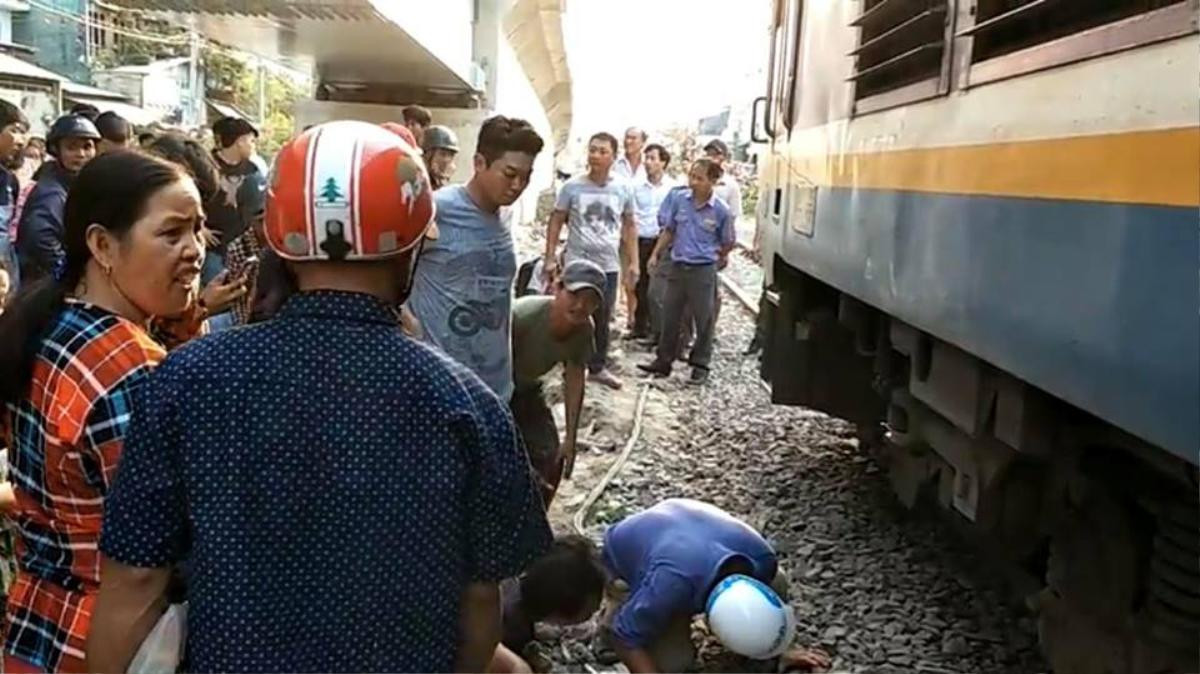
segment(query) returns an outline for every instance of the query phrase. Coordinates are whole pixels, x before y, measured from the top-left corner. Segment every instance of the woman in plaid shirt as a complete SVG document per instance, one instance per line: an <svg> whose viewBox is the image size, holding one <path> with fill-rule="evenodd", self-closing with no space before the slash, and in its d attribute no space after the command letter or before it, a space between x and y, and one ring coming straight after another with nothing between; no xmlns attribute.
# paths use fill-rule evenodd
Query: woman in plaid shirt
<svg viewBox="0 0 1200 674"><path fill-rule="evenodd" d="M194 334L204 316L197 285L203 257L200 237L204 221L200 197L194 182L177 165L134 152L121 152L95 159L83 169L71 190L65 207L64 262L52 276L27 289L0 318L0 395L8 420L11 472L16 498L18 572L5 615L5 671L84 671L84 649L99 583L98 542L105 495L114 475L130 413L131 396L166 352L147 332L152 317L183 315Z"/></svg>

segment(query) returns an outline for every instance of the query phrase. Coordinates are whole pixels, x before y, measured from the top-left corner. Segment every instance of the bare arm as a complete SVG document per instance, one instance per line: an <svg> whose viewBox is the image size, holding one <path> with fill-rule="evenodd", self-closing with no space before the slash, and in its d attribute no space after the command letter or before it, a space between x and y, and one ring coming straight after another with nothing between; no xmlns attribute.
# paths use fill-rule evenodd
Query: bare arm
<svg viewBox="0 0 1200 674"><path fill-rule="evenodd" d="M125 672L136 652L167 608L165 593L170 576L170 568L142 568L130 566L102 557L101 568L101 587L96 604L86 648L87 669L92 672Z"/></svg>
<svg viewBox="0 0 1200 674"><path fill-rule="evenodd" d="M459 650L456 665L456 672L485 672L493 657L501 636L501 616L499 586L495 583L477 582L468 585L463 594L461 605Z"/></svg>
<svg viewBox="0 0 1200 674"><path fill-rule="evenodd" d="M487 672L490 674L532 674L533 671L530 665L519 655L502 644L499 644L491 662L488 667Z"/></svg>
<svg viewBox="0 0 1200 674"><path fill-rule="evenodd" d="M561 231L567 219L567 211L555 210L551 215L547 230L546 245L543 260L543 272L544 280L548 281L552 280L552 273L557 267L557 261L556 254Z"/></svg>
<svg viewBox="0 0 1200 674"><path fill-rule="evenodd" d="M622 217L622 241L628 262L626 272L626 283L631 288L636 284L640 271L638 263L637 227L632 213L624 213Z"/></svg>
<svg viewBox="0 0 1200 674"><path fill-rule="evenodd" d="M420 340L424 338L423 328L419 320L406 303L400 310L400 323L403 333L412 338Z"/></svg>
<svg viewBox="0 0 1200 674"><path fill-rule="evenodd" d="M663 229L660 234L648 262L649 266L652 268L656 267L663 252L671 246L674 236L672 230L667 229Z"/></svg>
<svg viewBox="0 0 1200 674"><path fill-rule="evenodd" d="M576 451L577 432L583 403L585 387L585 370L583 365L573 364L566 364L564 368L564 394L566 406L566 432L564 444L564 460L563 477L570 478L572 474Z"/></svg>
<svg viewBox="0 0 1200 674"><path fill-rule="evenodd" d="M614 644L616 653L632 674L650 674L659 671L650 653L644 649L638 648L627 648L619 644Z"/></svg>
<svg viewBox="0 0 1200 674"><path fill-rule="evenodd" d="M7 515L12 513L16 508L16 498L14 489L11 483L4 482L0 484L0 515Z"/></svg>

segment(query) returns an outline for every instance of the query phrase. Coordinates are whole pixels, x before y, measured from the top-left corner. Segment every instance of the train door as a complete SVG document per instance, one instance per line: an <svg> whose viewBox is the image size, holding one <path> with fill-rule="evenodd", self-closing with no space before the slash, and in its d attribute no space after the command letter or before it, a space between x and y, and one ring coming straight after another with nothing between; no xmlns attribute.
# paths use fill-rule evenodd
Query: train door
<svg viewBox="0 0 1200 674"><path fill-rule="evenodd" d="M844 115L838 92L847 90L846 81L824 65L831 46L846 38L844 34L820 35L806 33L805 20L817 19L816 32L832 25L845 26L845 21L832 22L848 9L827 3L813 3L808 13L802 0L777 0L775 6L769 87L764 103L763 129L770 138L771 151L760 200L768 202L762 206L764 270L770 284L764 308L768 342L760 374L771 386L774 403L803 405L855 421L875 422L882 414L881 402L871 388L871 360L860 355L836 307L832 312L817 286L800 283L780 276L790 272L774 253L789 248L803 250L814 235L818 188L805 168L805 129ZM815 64L805 64L808 46L821 51ZM802 106L802 96L815 95L814 105ZM835 54L844 60L844 50Z"/></svg>
<svg viewBox="0 0 1200 674"><path fill-rule="evenodd" d="M772 18L767 91L755 101L753 113L754 119L753 140L770 146L765 158L760 164L759 179L760 194L756 215L756 241L760 250L776 250L783 217L787 178L788 139L793 119L797 56L800 34L800 21L804 0L774 0L774 9ZM768 274L772 261L767 254L762 262Z"/></svg>

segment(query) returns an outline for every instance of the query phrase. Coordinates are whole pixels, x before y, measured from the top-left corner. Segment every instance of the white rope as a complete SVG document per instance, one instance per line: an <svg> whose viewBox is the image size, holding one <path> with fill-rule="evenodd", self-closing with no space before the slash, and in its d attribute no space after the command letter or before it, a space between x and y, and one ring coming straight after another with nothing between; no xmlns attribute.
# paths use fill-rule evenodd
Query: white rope
<svg viewBox="0 0 1200 674"><path fill-rule="evenodd" d="M621 453L609 468L599 483L595 485L573 517L573 527L578 535L585 535L586 520L589 512L592 507L624 465L639 440L642 429L643 416L650 389L650 384L644 384L640 393L636 408L633 428L627 441Z"/></svg>

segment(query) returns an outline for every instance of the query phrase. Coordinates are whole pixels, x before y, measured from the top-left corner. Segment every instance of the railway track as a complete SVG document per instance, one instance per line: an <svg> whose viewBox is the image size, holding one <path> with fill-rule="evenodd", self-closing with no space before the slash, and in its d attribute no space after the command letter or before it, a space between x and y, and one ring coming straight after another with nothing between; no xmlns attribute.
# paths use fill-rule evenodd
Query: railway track
<svg viewBox="0 0 1200 674"><path fill-rule="evenodd" d="M601 479L589 493L572 518L572 527L578 535L585 535L590 511L614 479L619 475L639 441L642 429L646 403L650 390L649 384L643 384L640 390L632 429L620 453ZM737 302L746 311L756 320L759 313L757 300L728 273L722 272L717 275L721 285ZM739 241L735 245L735 250L744 261L757 265L750 253L749 247ZM770 395L770 386L760 378L756 380L760 388Z"/></svg>
<svg viewBox="0 0 1200 674"><path fill-rule="evenodd" d="M606 525L666 498L683 496L708 501L735 514L769 536L799 593L798 643L822 648L835 657L833 671L943 674L969 672L1020 674L1046 670L1036 651L1036 633L1032 622L1005 600L997 578L981 566L977 554L951 537L935 518L910 516L897 504L882 470L857 446L852 425L805 409L771 405L757 376L757 362L740 354L753 330L756 302L743 302L730 286L756 301L759 289L746 283L752 263L740 253L732 257L722 292L742 309L727 308L721 319L721 334L709 386L689 387L678 378L642 382L626 394L631 403L622 434L612 437L612 450L591 451L579 460L596 462L590 472L577 465L577 475L593 475L560 520L566 529L600 539ZM539 636L546 671L614 673L620 668L595 638L595 624ZM700 672L761 671L754 662L733 659L707 636L697 638ZM625 356L628 365L647 356L638 349Z"/></svg>

